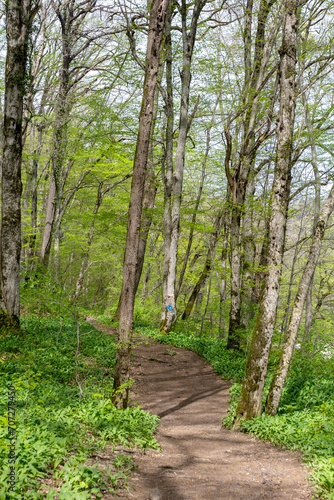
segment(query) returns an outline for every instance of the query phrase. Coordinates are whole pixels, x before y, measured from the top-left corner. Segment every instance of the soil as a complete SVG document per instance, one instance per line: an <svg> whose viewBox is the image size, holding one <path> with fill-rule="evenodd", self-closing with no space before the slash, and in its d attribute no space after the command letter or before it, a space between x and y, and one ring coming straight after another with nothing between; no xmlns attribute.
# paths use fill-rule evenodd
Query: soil
<svg viewBox="0 0 334 500"><path fill-rule="evenodd" d="M129 482L129 491L120 492L120 497L139 500L276 500L280 499L299 500L313 498L307 477L311 473L302 463L299 454L280 449L269 443L264 443L244 433L228 430L221 426L221 419L227 412L229 382L221 379L205 361L193 352L160 344L150 339L136 337L131 375L134 379L131 404L139 404L142 408L160 416L161 422L156 437L163 451L150 450L132 453L136 468ZM107 333L112 334L112 330L93 324Z"/></svg>

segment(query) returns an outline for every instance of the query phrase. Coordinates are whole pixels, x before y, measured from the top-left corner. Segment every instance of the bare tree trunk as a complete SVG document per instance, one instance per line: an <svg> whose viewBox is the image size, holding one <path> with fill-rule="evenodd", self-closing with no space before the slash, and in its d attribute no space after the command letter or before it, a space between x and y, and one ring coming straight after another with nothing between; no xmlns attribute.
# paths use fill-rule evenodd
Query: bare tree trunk
<svg viewBox="0 0 334 500"><path fill-rule="evenodd" d="M68 159L65 168L63 167L64 163L65 150L67 142L67 138L63 136L63 146L64 150L61 154L62 158L59 158L59 178L56 184L57 192L55 209L54 218L54 270L57 275L59 267L59 258L61 235L61 227L64 214L67 206L64 197L64 191L65 185L71 169L74 163L73 157ZM84 174L80 176L83 181ZM69 203L70 199L66 202ZM81 183L79 180L79 186ZM67 125L64 127L67 128ZM50 245L51 247L51 240ZM65 132L66 135L66 129Z"/></svg>
<svg viewBox="0 0 334 500"><path fill-rule="evenodd" d="M38 133L37 146L33 160L32 164L31 177L31 209L30 213L31 221L31 233L29 238L27 254L28 258L26 280L32 271L34 264L35 248L37 233L37 177L39 157L41 151L42 145L43 129L40 125L38 128Z"/></svg>
<svg viewBox="0 0 334 500"><path fill-rule="evenodd" d="M207 0L195 0L194 4L190 30L187 26L187 7L186 0L182 0L181 8L182 26L183 60L183 65L181 75L182 88L181 89L181 97L180 116L178 134L178 140L175 158L175 168L173 174L172 205L171 214L171 227L169 251L168 270L167 281L163 299L162 310L162 321L159 329L167 332L171 330L176 321L177 316L175 294L176 274L181 204L186 140L190 125L188 121L189 98L191 78L191 65L194 45L196 37L197 25L199 16Z"/></svg>
<svg viewBox="0 0 334 500"><path fill-rule="evenodd" d="M253 207L244 218L242 232L243 251L242 258L242 276L241 299L241 309L240 326L245 331L249 325L249 323L254 316L254 308L255 304L252 300L254 284L254 265L256 249L254 238L253 215ZM253 177L248 183L246 199L252 199L255 191L255 182Z"/></svg>
<svg viewBox="0 0 334 500"><path fill-rule="evenodd" d="M147 47L142 105L139 120L139 126L132 179L127 232L126 244L123 268L122 298L120 315L119 336L114 373L113 396L113 402L120 408L126 408L128 404L128 399L129 385L128 387L133 318L135 291L136 272L142 213L142 207L145 177L153 118L154 100L165 20L166 10L168 6L168 0L156 0L151 4L150 15L150 22Z"/></svg>
<svg viewBox="0 0 334 500"><path fill-rule="evenodd" d="M170 248L172 223L171 222L171 202L173 179L173 150L174 116L173 90L172 73L172 66L173 58L171 40L171 22L173 11L173 6L171 3L166 15L166 32L165 39L166 61L166 103L165 107L166 123L166 136L165 140L166 144L166 161L162 163L162 174L164 189L164 225L163 230L164 234L163 279L163 283L162 288L163 294L161 314L161 324L165 324L166 316L167 284L169 269Z"/></svg>
<svg viewBox="0 0 334 500"><path fill-rule="evenodd" d="M236 412L236 426L240 419L250 419L260 415L261 411L263 390L276 315L284 247L286 223L291 181L291 154L292 150L295 108L295 91L296 57L298 15L298 2L294 0L286 0L284 6L284 18L282 47L280 53L280 106L277 124L277 146L274 179L271 194L271 210L269 224L268 262L268 271L264 280L256 322L246 366L246 374Z"/></svg>
<svg viewBox="0 0 334 500"><path fill-rule="evenodd" d="M219 95L213 110L210 124L207 130L206 144L206 148L202 165L201 179L195 204L194 211L192 217L190 230L186 252L184 259L183 266L180 275L176 290L175 297L176 302L181 288L187 265L191 249L193 239L194 227L196 221L197 213L200 202L204 184L206 167L207 159L209 155L210 148L211 130L214 123L215 114L218 103L219 103L220 95Z"/></svg>
<svg viewBox="0 0 334 500"><path fill-rule="evenodd" d="M26 180L25 185L22 196L22 201L21 205L22 209L22 233L24 234L23 243L21 251L21 260L20 264L21 270L24 270L24 273L21 273L21 281L25 279L24 274L26 271L26 267L27 255L28 251L27 247L29 239L30 227L30 212L29 208L31 196L32 186L32 174L34 158L35 129L34 124L31 124L30 131L30 155L29 155L32 159L32 164L28 161L24 162L26 163L25 171L26 169Z"/></svg>
<svg viewBox="0 0 334 500"><path fill-rule="evenodd" d="M178 282L175 294L175 301L177 301L183 281L188 262L189 257L192 245L194 231L194 227L196 222L197 213L203 189L205 177L206 162L208 151L208 142L204 160L202 163L202 171L200 184L199 188L191 221L191 225L189 235L187 247L184 259L182 268Z"/></svg>
<svg viewBox="0 0 334 500"><path fill-rule="evenodd" d="M4 118L2 106L2 100L0 95L0 149L1 157L2 159L3 149L3 124ZM0 178L2 177L1 170L1 160L0 163Z"/></svg>
<svg viewBox="0 0 334 500"><path fill-rule="evenodd" d="M5 94L3 132L3 143L1 187L1 222L0 233L1 237L0 248L1 312L0 324L9 324L19 328L20 314L20 265L21 243L21 198L22 186L21 179L23 102L25 87L25 76L27 57L27 46L28 38L34 16L38 8L38 2L33 8L29 0L14 0L6 3L6 22L7 50L5 80Z"/></svg>
<svg viewBox="0 0 334 500"><path fill-rule="evenodd" d="M303 101L305 112L306 124L310 138L311 144L311 150L312 158L311 162L313 169L315 181L315 190L314 213L314 219L313 230L315 230L319 215L320 211L320 177L318 167L317 154L313 128L309 109L307 101L305 94L303 94ZM312 325L312 301L313 275L312 277L306 298L305 309L305 319L304 338L308 338Z"/></svg>
<svg viewBox="0 0 334 500"><path fill-rule="evenodd" d="M254 47L253 65L251 67L251 48L252 36L251 32L253 1L248 0L245 14L244 37L244 50L245 72L244 91L243 102L247 107L244 113L243 122L243 139L240 151L238 163L232 176L229 169L229 165L232 146L232 140L229 130L230 123L225 130L225 134L228 144L225 163L226 174L233 194L230 235L231 283L231 300L227 349L240 349L241 313L241 270L240 231L248 181L253 170L257 150L260 145L267 137L270 132L273 101L267 117L267 129L255 141L255 130L257 123L259 100L257 93L265 79L265 70L268 64L269 56L275 41L272 33L265 42L266 37L265 30L268 16L274 2L261 2L257 20L257 28Z"/></svg>
<svg viewBox="0 0 334 500"><path fill-rule="evenodd" d="M143 202L143 213L142 217L140 235L138 251L135 286L135 295L136 295L140 280L144 263L147 241L153 217L152 212L154 206L157 190L157 179L155 174L153 138L155 124L158 108L158 93L156 93L153 114L153 121L150 144L149 149L147 167L145 180ZM118 321L120 317L121 304L122 298L122 293L121 291L116 310L112 318L112 321ZM162 74L161 67L158 76L158 80L160 84ZM162 164L164 164L164 157L162 160Z"/></svg>
<svg viewBox="0 0 334 500"><path fill-rule="evenodd" d="M215 251L218 241L224 215L224 212L220 211L217 215L214 225L214 230L211 235L208 250L204 267L200 276L191 294L185 309L182 316L182 320L186 320L190 315L192 311L194 305L211 271L212 266L214 258Z"/></svg>
<svg viewBox="0 0 334 500"><path fill-rule="evenodd" d="M309 253L308 260L299 284L298 291L294 303L281 355L277 366L275 372L268 395L265 409L267 414L276 415L287 375L295 343L296 340L305 302L310 284L312 280L319 257L323 238L329 217L333 211L334 205L334 184L318 219Z"/></svg>
<svg viewBox="0 0 334 500"><path fill-rule="evenodd" d="M303 224L305 212L307 204L307 196L305 199L299 230L296 243L293 257L292 261L291 268L289 283L287 298L285 309L285 313L283 319L281 329L281 338L284 336L288 325L288 321L290 312L290 304L293 284L293 280L295 276L295 268L298 258L299 244L303 228Z"/></svg>
<svg viewBox="0 0 334 500"><path fill-rule="evenodd" d="M230 215L228 206L231 193L229 186L227 186L226 203L227 208L225 210L225 214L223 222L223 227L222 250L221 259L222 277L220 281L219 276L217 272L217 277L219 289L220 299L220 310L219 333L219 337L222 338L225 336L224 329L225 331L225 323L223 315L223 306L226 300L227 288L227 273L228 247L228 243L230 223Z"/></svg>
<svg viewBox="0 0 334 500"><path fill-rule="evenodd" d="M40 261L43 262L44 266L48 267L49 256L51 249L52 235L55 212L56 189L56 185L54 177L52 171L50 174L50 182L47 201L46 210L45 222L43 236L41 251L40 256Z"/></svg>
<svg viewBox="0 0 334 500"><path fill-rule="evenodd" d="M56 211L59 213L64 184L63 179L63 164L65 156L66 142L67 140L66 135L67 123L69 115L68 95L69 89L69 70L70 60L68 43L67 39L63 45L63 63L61 77L61 82L57 99L52 158L52 166L50 176L50 183L42 246L40 256L40 260L47 269L48 266L56 215Z"/></svg>
<svg viewBox="0 0 334 500"><path fill-rule="evenodd" d="M252 296L252 300L254 304L258 304L260 299L261 285L265 277L267 270L267 258L268 250L269 228L269 221L267 218L265 221L265 229L258 267L258 269L255 274L254 281L254 286Z"/></svg>
<svg viewBox="0 0 334 500"><path fill-rule="evenodd" d="M147 242L153 216L150 210L154 208L154 204L157 190L157 180L155 174L153 161L148 161L147 173L145 183L143 202L143 211L139 242L136 273L134 294L136 295L140 280L144 263ZM121 291L116 310L112 318L112 321L118 321L120 317L121 304L122 300L122 293Z"/></svg>
<svg viewBox="0 0 334 500"><path fill-rule="evenodd" d="M157 231L157 233L154 237L149 249L149 253L150 261L147 267L143 281L142 296L142 302L145 303L148 295L148 285L150 278L151 273L152 261L151 261L154 255L155 250L157 242L159 237L159 233ZM156 259L158 257L161 252L162 248L161 246L156 255ZM160 286L161 282L160 284L157 286Z"/></svg>
<svg viewBox="0 0 334 500"><path fill-rule="evenodd" d="M153 215L152 210L154 207L155 199L157 191L157 180L155 175L153 157L148 163L146 179L145 180L146 187L144 191L143 208L143 214L140 235L137 262L135 288L135 292L137 291L139 284L142 272L144 261L148 237L152 222Z"/></svg>
<svg viewBox="0 0 334 500"><path fill-rule="evenodd" d="M234 202L232 210L230 233L231 257L230 267L231 271L231 302L229 320L229 326L227 346L228 349L240 349L241 308L241 257L239 237L240 233L241 217L244 206L247 182L250 170L248 166L243 168L242 167L243 179L238 179L237 198Z"/></svg>

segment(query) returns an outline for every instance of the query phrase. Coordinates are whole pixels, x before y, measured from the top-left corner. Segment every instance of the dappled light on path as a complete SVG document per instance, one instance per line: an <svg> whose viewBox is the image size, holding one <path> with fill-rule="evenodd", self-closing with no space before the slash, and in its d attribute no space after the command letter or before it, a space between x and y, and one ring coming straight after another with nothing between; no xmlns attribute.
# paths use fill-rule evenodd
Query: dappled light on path
<svg viewBox="0 0 334 500"><path fill-rule="evenodd" d="M235 500L286 499L295 500L310 499L312 495L306 479L308 471L296 454L279 449L272 445L261 442L245 434L227 430L221 427L221 420L227 408L229 383L220 379L206 362L192 352L159 344L151 340L145 343L141 337L135 349L132 375L135 379L132 402L138 404L161 417L161 425L157 437L162 448L161 452L149 450L144 454L136 455L135 460L137 467L129 484L137 489L123 494L126 498L160 500L202 499L211 500Z"/></svg>

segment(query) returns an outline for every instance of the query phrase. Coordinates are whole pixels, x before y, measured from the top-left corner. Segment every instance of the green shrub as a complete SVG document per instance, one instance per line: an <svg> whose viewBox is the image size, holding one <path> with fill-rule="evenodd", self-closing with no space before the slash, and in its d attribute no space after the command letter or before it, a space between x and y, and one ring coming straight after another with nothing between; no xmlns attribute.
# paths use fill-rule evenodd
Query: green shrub
<svg viewBox="0 0 334 500"><path fill-rule="evenodd" d="M154 438L154 432L158 424L158 418L136 407L118 411L111 403L110 398L112 387L112 369L115 361L116 345L115 339L98 331L86 322L80 325L79 353L77 357L78 370L76 370L75 354L77 347L77 323L65 318L60 322L53 319L32 317L23 319L21 335L9 334L0 338L0 415L0 475L0 499L11 498L52 498L56 495L61 499L73 499L100 498L103 491L113 490L120 480L124 482L130 469L126 467L126 473L118 468L121 461L102 471L88 462L95 451L108 444L114 447L119 444L125 448L140 447L144 449L158 446ZM15 448L16 485L14 492L8 491L9 463L9 436L7 407L9 384L15 387L16 403ZM42 493L41 489L45 487L44 478L52 479L56 485L49 488L48 494Z"/></svg>

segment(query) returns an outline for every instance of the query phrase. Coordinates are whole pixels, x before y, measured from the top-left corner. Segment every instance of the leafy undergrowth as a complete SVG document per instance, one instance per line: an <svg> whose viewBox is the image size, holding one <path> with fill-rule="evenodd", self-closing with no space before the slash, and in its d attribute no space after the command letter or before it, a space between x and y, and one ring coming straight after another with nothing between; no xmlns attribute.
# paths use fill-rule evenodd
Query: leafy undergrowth
<svg viewBox="0 0 334 500"><path fill-rule="evenodd" d="M108 462L108 467L100 467L94 458L96 452L107 446L113 450L119 445L125 449L133 447L158 447L154 437L159 418L137 408L118 410L111 404L112 374L116 349L114 339L98 331L88 324L82 324L78 331L76 322L65 319L60 322L50 318L23 318L21 335L10 333L0 338L0 416L0 476L0 499L76 499L101 498L103 492L112 491L121 484L126 485L126 478L131 468L131 461L126 453L113 453L113 461ZM15 455L15 487L10 491L11 444L16 446L12 450ZM15 399L16 407L15 426L11 419L12 413L8 414L8 402ZM79 353L77 357L77 369L75 357L79 332Z"/></svg>
<svg viewBox="0 0 334 500"><path fill-rule="evenodd" d="M279 414L275 417L263 416L241 424L243 430L260 438L292 450L300 450L313 470L312 476L318 497L334 500L334 400L333 361L314 356L312 358L300 356L294 360L283 394ZM145 325L136 328L136 333L145 335L161 343L188 349L195 352L205 358L224 379L232 379L236 382L242 382L245 371L245 358L243 354L226 350L225 345L226 341L203 335L202 337L177 331L172 332L167 335ZM234 383L230 389L230 403L229 414L222 423L229 429L233 426L235 412L241 389L241 383ZM274 359L270 365L265 389L264 400L269 387L274 364ZM110 324L110 320L104 318L105 324Z"/></svg>
<svg viewBox="0 0 334 500"><path fill-rule="evenodd" d="M311 476L318 497L334 500L334 411L333 388L330 399L325 402L319 402L327 394L329 381L321 380L312 384L308 381L295 399L288 404L282 405L279 414L274 417L263 414L261 417L248 421L241 422L241 429L262 439L292 450L300 450L309 465L314 471ZM232 428L237 404L241 390L241 384L234 384L230 389L230 402L229 415L222 421L227 428ZM283 400L287 401L287 395ZM305 406L301 408L303 401ZM322 387L325 392L320 391ZM293 382L290 380L289 385Z"/></svg>
<svg viewBox="0 0 334 500"><path fill-rule="evenodd" d="M313 477L319 496L323 498L334 499L334 404L324 403L318 409L306 409L302 411L295 411L273 417L264 415L254 420L242 423L242 428L248 432L257 436L264 440L269 440L272 442L293 450L300 450L306 459L310 462L310 466L314 469Z"/></svg>
<svg viewBox="0 0 334 500"><path fill-rule="evenodd" d="M245 368L245 354L225 349L226 340L217 339L210 337L190 335L184 333L174 332L167 334L159 332L155 330L144 327L142 328L137 328L136 332L147 336L161 343L190 350L201 356L211 364L216 373L220 374L223 378L229 380L240 381L244 378Z"/></svg>

